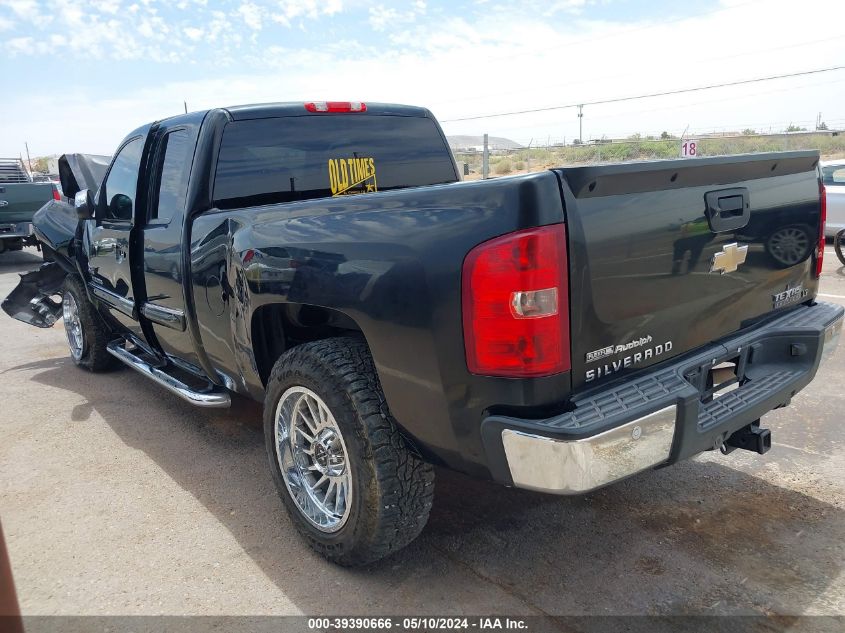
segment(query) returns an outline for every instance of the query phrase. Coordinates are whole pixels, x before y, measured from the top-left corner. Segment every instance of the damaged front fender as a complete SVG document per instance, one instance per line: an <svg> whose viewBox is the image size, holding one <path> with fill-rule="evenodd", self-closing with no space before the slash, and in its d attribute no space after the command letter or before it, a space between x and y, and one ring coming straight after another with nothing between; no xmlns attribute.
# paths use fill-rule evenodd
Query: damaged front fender
<svg viewBox="0 0 845 633"><path fill-rule="evenodd" d="M0 308L13 318L33 326L44 328L52 327L62 313L63 282L69 271L78 270L77 255L74 248L82 232L82 226L73 205L64 200L55 201L51 200L34 214L32 222L35 234L45 253L45 257L55 261L45 262L38 270L22 274L18 285L1 304ZM59 168L64 195L72 198L81 189L96 190L102 180L110 161L109 157L78 154L65 154L59 160Z"/></svg>
<svg viewBox="0 0 845 633"><path fill-rule="evenodd" d="M46 262L37 270L22 274L19 284L0 305L3 311L13 318L33 326L44 328L52 327L61 315L62 311L62 301L54 298L62 295L62 286L67 273L57 262Z"/></svg>

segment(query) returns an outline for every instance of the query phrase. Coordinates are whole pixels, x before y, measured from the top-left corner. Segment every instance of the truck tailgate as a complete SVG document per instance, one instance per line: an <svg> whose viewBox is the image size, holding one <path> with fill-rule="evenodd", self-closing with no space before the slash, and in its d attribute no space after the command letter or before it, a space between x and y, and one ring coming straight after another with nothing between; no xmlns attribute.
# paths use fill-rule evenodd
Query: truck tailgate
<svg viewBox="0 0 845 633"><path fill-rule="evenodd" d="M53 185L49 183L0 183L0 224L26 222L31 221L34 213L47 202L53 199Z"/></svg>
<svg viewBox="0 0 845 633"><path fill-rule="evenodd" d="M753 324L773 312L781 312L813 298L819 285L815 273L821 211L816 151L778 153L565 168L557 169L565 202L569 245L572 371L573 388L589 385L666 360Z"/></svg>

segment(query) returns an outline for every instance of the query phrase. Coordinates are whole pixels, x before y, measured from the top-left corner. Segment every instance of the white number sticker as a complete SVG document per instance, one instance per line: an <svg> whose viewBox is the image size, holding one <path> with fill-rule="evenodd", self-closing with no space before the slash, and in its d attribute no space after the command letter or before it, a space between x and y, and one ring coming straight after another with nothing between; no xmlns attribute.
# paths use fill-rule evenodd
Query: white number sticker
<svg viewBox="0 0 845 633"><path fill-rule="evenodd" d="M687 139L682 142L680 150L680 156L683 158L692 158L698 156L698 141L695 139Z"/></svg>

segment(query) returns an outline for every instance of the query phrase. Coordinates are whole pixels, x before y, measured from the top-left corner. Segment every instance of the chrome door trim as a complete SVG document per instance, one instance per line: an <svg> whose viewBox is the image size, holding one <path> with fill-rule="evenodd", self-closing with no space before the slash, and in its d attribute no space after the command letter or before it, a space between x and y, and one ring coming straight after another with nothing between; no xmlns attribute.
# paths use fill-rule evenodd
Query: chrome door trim
<svg viewBox="0 0 845 633"><path fill-rule="evenodd" d="M157 324L179 331L185 331L186 327L186 321L184 311L164 306L148 301L141 306L141 313L144 317Z"/></svg>
<svg viewBox="0 0 845 633"><path fill-rule="evenodd" d="M113 292L95 284L89 282L88 286L91 291L96 297L130 318L137 320L134 307L134 302Z"/></svg>

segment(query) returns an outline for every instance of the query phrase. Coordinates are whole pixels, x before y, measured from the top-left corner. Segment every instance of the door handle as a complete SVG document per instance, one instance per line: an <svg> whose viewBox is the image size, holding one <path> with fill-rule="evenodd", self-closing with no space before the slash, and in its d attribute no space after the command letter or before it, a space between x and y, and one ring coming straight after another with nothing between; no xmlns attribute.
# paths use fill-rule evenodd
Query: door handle
<svg viewBox="0 0 845 633"><path fill-rule="evenodd" d="M705 195L706 210L705 214L712 232L717 233L737 230L747 225L750 219L750 198L748 189L744 187L709 191Z"/></svg>

